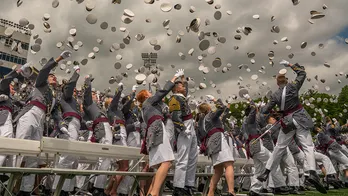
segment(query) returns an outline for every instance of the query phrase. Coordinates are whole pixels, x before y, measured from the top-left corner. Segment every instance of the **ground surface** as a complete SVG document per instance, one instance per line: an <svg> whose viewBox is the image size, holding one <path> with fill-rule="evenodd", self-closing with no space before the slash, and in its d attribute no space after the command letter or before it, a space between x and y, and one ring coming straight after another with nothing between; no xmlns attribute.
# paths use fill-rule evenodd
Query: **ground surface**
<svg viewBox="0 0 348 196"><path fill-rule="evenodd" d="M344 196L348 196L348 189L341 189L339 190L331 190L327 193L329 194L322 194L316 191L306 191L306 196L321 196L328 195L332 196L330 195Z"/></svg>

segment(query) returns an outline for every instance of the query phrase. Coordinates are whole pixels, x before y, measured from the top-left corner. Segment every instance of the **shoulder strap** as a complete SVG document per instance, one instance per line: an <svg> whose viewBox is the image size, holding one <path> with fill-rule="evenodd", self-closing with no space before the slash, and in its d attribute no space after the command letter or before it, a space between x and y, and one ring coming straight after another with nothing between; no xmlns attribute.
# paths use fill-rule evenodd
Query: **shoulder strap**
<svg viewBox="0 0 348 196"><path fill-rule="evenodd" d="M284 111L285 105L286 91L286 86L284 86L281 99L281 106L280 110L283 111Z"/></svg>

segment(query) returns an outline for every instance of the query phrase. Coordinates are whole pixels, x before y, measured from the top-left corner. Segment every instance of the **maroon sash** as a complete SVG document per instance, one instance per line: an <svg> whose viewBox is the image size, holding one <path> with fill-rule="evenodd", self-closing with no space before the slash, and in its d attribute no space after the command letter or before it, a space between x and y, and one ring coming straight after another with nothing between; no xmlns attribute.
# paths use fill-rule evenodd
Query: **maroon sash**
<svg viewBox="0 0 348 196"><path fill-rule="evenodd" d="M144 140L143 140L140 152L141 154L148 155L147 144L147 136L148 130L152 123L156 121L157 120L162 120L163 122L164 118L162 116L158 115L156 115L152 116L148 121L147 124L147 128L146 128Z"/></svg>

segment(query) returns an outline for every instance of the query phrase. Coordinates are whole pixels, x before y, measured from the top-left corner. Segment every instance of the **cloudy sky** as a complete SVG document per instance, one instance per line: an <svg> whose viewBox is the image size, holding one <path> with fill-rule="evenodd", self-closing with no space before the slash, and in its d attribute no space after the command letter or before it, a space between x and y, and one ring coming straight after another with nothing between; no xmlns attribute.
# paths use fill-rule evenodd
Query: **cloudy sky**
<svg viewBox="0 0 348 196"><path fill-rule="evenodd" d="M95 80L93 84L95 88L102 90L108 87L114 88L116 84L111 85L107 82L111 76L115 76L128 71L129 77L124 79L128 91L135 82L134 77L134 70L144 65L141 56L141 52L156 52L148 42L155 37L162 48L158 52L157 63L165 67L159 78L162 85L165 80L171 79L177 68L184 68L186 75L194 78L197 85L202 82L207 83L208 89L196 91L194 95L212 94L217 97L225 98L230 95L239 93L238 81L240 76L243 80L241 86L250 85L250 91L264 95L268 87L272 89L276 88L273 77L281 68L278 62L283 59L299 63L305 66L311 81L305 83L304 90L312 87L317 84L320 91L325 91L326 85L331 88L330 93L338 93L343 85L348 84L344 76L336 77L339 72L348 73L348 45L343 41L348 35L348 3L344 0L329 0L301 1L299 5L294 6L291 0L216 0L212 6L201 0L160 0L151 5L145 3L141 0L123 0L121 4L112 4L110 0L96 0L96 8L90 12L85 10L86 1L78 3L74 0L61 0L57 8L52 8L52 1L46 0L24 0L21 6L17 7L15 0L1 0L0 17L17 22L22 18L27 18L35 27L32 34L38 34L43 41L40 52L34 55L29 53L29 60L40 66L38 62L43 57L48 58L59 55L62 51L55 46L57 42L66 41L69 36L69 30L72 26L76 26L77 32L74 43L81 40L84 44L78 51L74 51L71 60L82 61L96 45L100 50L95 59L89 59L88 64L81 67L82 75L93 74ZM216 46L216 53L212 55L199 49L199 40L197 34L192 31L188 33L185 29L194 18L200 18L202 22L199 30L205 32L214 32L227 39L226 44L218 43L213 36L207 37L211 44ZM125 48L112 52L108 50L113 43L122 43L124 34L118 29L125 26L130 33L131 41ZM124 9L131 9L135 14L134 21L129 24L125 24L120 20ZM247 36L241 33L242 37L240 41L234 39L238 27L248 26L252 28L252 33ZM181 10L173 9L169 12L162 12L160 8L161 3L182 4ZM51 26L52 33L44 33L42 17L46 13L52 15L48 22ZM315 10L326 14L324 18L312 20L314 24L308 22L311 10ZM211 62L217 57L221 58L222 64L219 72L215 72ZM98 18L97 24L92 25L86 22L87 14L95 14ZM214 20L215 7L217 3L221 5L222 19ZM117 53L122 55L122 68L117 71L114 67ZM168 36L162 24L165 19L170 19L169 27L173 32L172 36ZM275 55L273 68L269 63L268 55L269 51L274 51ZM197 69L202 63L211 70L207 75ZM250 60L247 56L247 52L255 52L255 64L251 64ZM180 43L176 43L176 37L180 29L185 32ZM280 33L271 33L270 29L274 25L279 25ZM134 36L139 33L145 34L145 40L137 41ZM70 77L63 71L57 70L60 79ZM233 66L224 74L220 70L229 63ZM108 22L108 29L102 30L99 25L103 22ZM315 74L320 79L327 79L324 84L314 79ZM207 54L203 61L199 63L197 56ZM179 51L187 55L185 60L180 60ZM305 41L309 43L305 49L301 49L300 44ZM254 74L258 74L258 81L254 81L249 78ZM243 68L237 67L242 64L248 65L250 72ZM127 71L125 65L133 63L133 68ZM189 12L190 6L194 6L196 10L193 14ZM294 79L294 74L288 69L288 77ZM212 22L208 27L204 23L206 18ZM194 52L191 57L187 52L194 47ZM98 38L103 40L102 46L96 42ZM284 37L288 37L287 43L279 40ZM260 73L261 66L265 66L265 73ZM266 86L260 89L261 82L267 82ZM252 17L256 14L260 15L259 21ZM292 60L288 58L289 53L295 54ZM210 86L210 81L217 85L215 89ZM111 32L111 27L117 27L117 32ZM331 68L324 67L325 62L330 64ZM144 19L151 19L151 23L146 23ZM321 49L317 46L321 43L325 46ZM218 89L222 91L221 95L216 94ZM232 15L226 14L228 10L232 11ZM327 5L327 9L323 10L323 4ZM274 39L278 41L277 45L273 44ZM234 50L234 46L238 46L239 50ZM291 51L285 48L291 45ZM316 52L316 56L311 56L312 52ZM271 22L272 15L276 19ZM338 78L343 82L338 84ZM169 65L176 65L174 69ZM36 42L32 39L31 44Z"/></svg>

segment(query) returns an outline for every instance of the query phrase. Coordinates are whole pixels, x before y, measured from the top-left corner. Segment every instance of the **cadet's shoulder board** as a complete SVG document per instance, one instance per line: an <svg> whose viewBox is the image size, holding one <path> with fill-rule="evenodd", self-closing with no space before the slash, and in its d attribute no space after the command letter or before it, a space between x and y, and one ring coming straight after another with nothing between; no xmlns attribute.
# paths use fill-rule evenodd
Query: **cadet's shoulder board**
<svg viewBox="0 0 348 196"><path fill-rule="evenodd" d="M170 100L169 101L169 108L170 112L175 111L179 111L181 109L180 104L180 103L175 96L172 96Z"/></svg>

